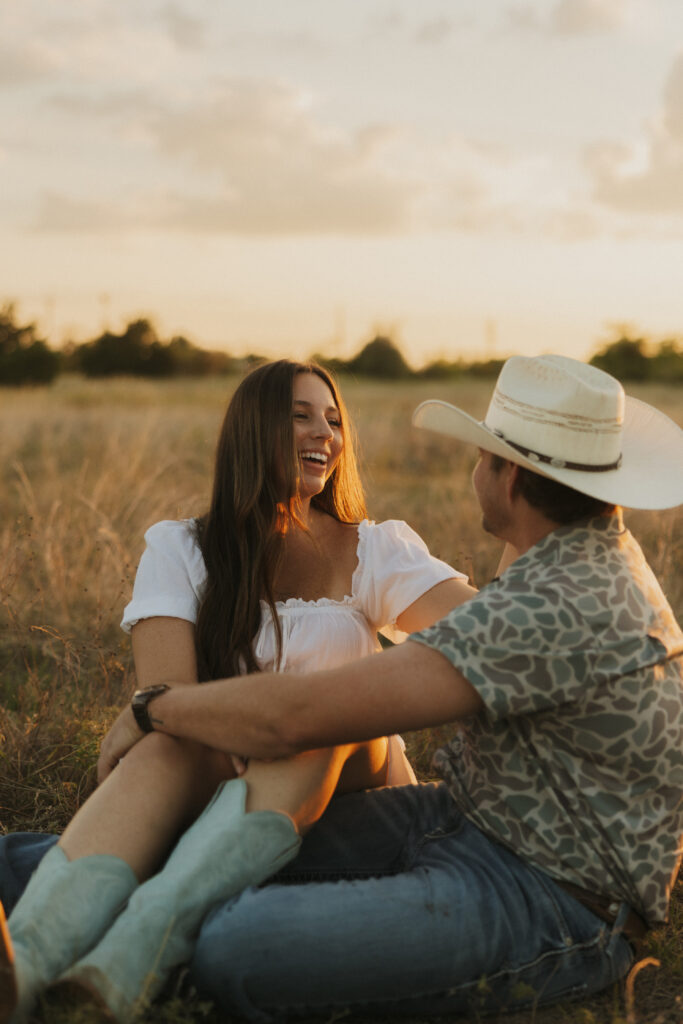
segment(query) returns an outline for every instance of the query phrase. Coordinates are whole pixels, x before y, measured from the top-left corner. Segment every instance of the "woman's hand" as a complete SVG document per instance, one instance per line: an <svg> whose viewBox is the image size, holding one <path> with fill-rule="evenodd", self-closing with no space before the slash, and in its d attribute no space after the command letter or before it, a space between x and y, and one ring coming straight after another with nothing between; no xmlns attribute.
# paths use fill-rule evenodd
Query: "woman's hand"
<svg viewBox="0 0 683 1024"><path fill-rule="evenodd" d="M102 783L116 766L120 760L145 734L138 726L133 715L130 705L127 705L119 715L102 742L97 768L98 783Z"/></svg>

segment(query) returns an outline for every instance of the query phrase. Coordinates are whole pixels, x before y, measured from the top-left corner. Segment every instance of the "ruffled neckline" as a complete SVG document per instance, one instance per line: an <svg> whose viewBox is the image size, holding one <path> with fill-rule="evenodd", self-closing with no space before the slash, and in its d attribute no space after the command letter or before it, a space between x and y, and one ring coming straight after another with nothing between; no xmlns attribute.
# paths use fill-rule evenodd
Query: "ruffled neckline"
<svg viewBox="0 0 683 1024"><path fill-rule="evenodd" d="M352 575L351 588L351 593L338 600L325 597L309 600L297 597L292 597L283 601L279 600L275 602L275 607L281 609L309 607L314 608L354 606L357 600L365 559L367 531L368 526L374 525L373 521L365 519L358 524L358 541L356 551L357 563ZM262 608L268 608L267 603L261 599L260 603Z"/></svg>

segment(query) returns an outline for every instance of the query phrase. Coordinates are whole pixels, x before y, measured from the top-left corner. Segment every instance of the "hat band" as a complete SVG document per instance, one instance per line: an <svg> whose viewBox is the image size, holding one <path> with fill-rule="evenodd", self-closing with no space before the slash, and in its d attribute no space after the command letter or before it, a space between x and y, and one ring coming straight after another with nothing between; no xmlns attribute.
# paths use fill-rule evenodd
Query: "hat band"
<svg viewBox="0 0 683 1024"><path fill-rule="evenodd" d="M591 472L604 472L616 469L621 465L622 459L621 453L614 462L605 464L588 464L569 461L545 455L527 448L506 438L500 430L494 428L491 432L533 462L538 462L549 465L555 468Z"/></svg>

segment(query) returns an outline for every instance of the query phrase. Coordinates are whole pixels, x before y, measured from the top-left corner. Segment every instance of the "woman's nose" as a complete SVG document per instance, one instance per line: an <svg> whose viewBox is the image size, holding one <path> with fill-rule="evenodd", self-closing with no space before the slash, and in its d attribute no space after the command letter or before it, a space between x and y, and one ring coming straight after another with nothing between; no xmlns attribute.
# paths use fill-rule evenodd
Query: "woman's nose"
<svg viewBox="0 0 683 1024"><path fill-rule="evenodd" d="M332 438L334 435L331 425L323 416L314 426L314 432L316 437L325 438Z"/></svg>

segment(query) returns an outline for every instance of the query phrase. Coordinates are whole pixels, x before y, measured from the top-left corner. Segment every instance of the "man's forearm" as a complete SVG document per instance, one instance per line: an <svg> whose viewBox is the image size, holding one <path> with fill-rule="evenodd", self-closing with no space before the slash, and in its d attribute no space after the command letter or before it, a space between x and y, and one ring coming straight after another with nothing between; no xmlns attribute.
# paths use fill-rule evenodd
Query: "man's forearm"
<svg viewBox="0 0 683 1024"><path fill-rule="evenodd" d="M273 758L290 756L298 752L284 726L291 713L285 709L286 702L278 699L278 695L269 688L283 678L271 673L210 682L194 687L173 687L149 705L149 717L155 731L185 739L195 740L225 752L252 757ZM267 707L259 704L259 696L269 692Z"/></svg>
<svg viewBox="0 0 683 1024"><path fill-rule="evenodd" d="M417 729L459 719L480 710L481 700L472 686L443 656L419 643L409 642L387 651L337 668L311 674L263 673L188 687L174 687L149 704L149 715L155 730L182 738L193 739L229 753L258 758L290 756L303 750L367 740L384 734Z"/></svg>

